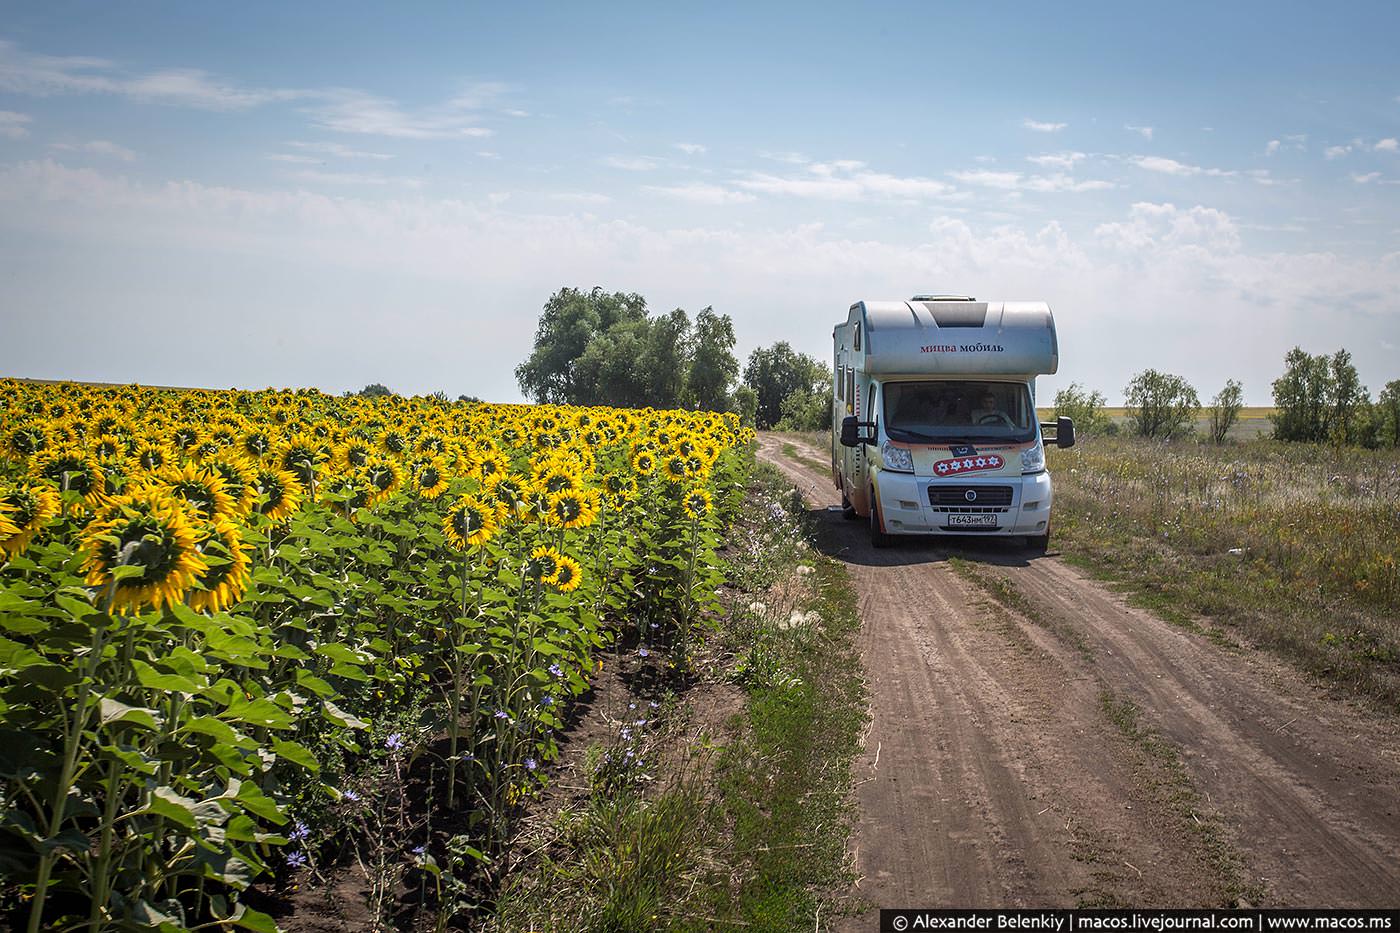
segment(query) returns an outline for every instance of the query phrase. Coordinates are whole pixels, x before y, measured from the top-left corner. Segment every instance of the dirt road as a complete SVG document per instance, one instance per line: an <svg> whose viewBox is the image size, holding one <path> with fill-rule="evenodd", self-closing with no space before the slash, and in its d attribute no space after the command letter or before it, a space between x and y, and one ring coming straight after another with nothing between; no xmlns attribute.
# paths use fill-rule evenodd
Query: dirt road
<svg viewBox="0 0 1400 933"><path fill-rule="evenodd" d="M1279 661L1181 629L1140 610L1053 556L1031 559L1013 543L974 540L967 547L916 540L880 552L871 548L864 523L843 521L823 451L767 434L760 437L760 454L792 479L817 515L822 549L848 565L858 590L863 626L861 647L871 693L871 727L855 776L858 817L853 843L861 897L878 906L1230 906L1393 906L1400 901L1400 730L1396 722L1334 698ZM849 922L850 930L875 929L874 913Z"/></svg>

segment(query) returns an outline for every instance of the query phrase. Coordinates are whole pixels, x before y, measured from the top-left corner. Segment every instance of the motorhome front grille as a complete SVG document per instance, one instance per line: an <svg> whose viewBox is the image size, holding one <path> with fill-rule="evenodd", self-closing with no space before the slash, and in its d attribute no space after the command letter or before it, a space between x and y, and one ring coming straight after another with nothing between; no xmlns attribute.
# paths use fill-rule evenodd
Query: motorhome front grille
<svg viewBox="0 0 1400 933"><path fill-rule="evenodd" d="M1013 499L1013 488L1009 486L985 485L929 485L928 490L930 505L937 507L956 507L960 510L981 511L989 507L1009 507Z"/></svg>

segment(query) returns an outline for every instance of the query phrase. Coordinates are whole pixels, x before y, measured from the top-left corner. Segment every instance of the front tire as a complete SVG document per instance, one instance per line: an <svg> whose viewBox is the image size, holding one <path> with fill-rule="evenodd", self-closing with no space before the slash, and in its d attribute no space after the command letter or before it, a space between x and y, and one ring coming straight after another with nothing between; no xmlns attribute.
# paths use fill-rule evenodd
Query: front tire
<svg viewBox="0 0 1400 933"><path fill-rule="evenodd" d="M873 488L870 492L870 503L869 522L870 536L872 547L879 549L888 548L893 543L892 536L883 531L878 499Z"/></svg>
<svg viewBox="0 0 1400 933"><path fill-rule="evenodd" d="M1042 556L1047 553L1049 548L1050 534L1050 529L1048 525L1046 531L1043 535L1035 536L1026 536L1026 542L1027 548L1034 554L1038 556Z"/></svg>
<svg viewBox="0 0 1400 933"><path fill-rule="evenodd" d="M841 505L844 519L849 520L854 520L859 517L853 505L846 494L843 489L841 496Z"/></svg>

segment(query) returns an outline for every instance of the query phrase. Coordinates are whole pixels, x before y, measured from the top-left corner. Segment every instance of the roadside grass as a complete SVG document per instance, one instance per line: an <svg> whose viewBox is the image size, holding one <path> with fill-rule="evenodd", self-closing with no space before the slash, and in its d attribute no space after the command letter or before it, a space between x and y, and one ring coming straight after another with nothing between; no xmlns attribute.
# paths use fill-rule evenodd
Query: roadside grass
<svg viewBox="0 0 1400 933"><path fill-rule="evenodd" d="M1197 619L1207 618L1225 629L1204 628L1204 633L1229 646L1239 639L1276 652L1312 674L1355 693L1393 705L1400 696L1400 453L1261 441L1219 447L1187 441L1173 443L1127 438L1090 437L1074 448L1049 452L1056 485L1055 543L1068 560L1122 589L1131 601L1175 623L1201 631Z"/></svg>
<svg viewBox="0 0 1400 933"><path fill-rule="evenodd" d="M760 463L749 482L749 507L731 533L725 612L713 621L700 682L663 705L660 716L669 722L647 747L606 742L591 747L581 771L587 778L583 796L554 814L500 896L491 930L503 931L820 930L852 908L847 902L853 877L847 847L851 824L851 768L865 720L865 686L855 638L860 626L853 588L843 566L813 551L803 526L805 511L778 470ZM742 702L714 728L698 730L683 714L690 694L739 690Z"/></svg>
<svg viewBox="0 0 1400 933"><path fill-rule="evenodd" d="M821 473L828 473L832 468L829 461L820 460L807 454L794 443L790 441L784 441L782 447L783 455L789 459L802 464ZM811 435L795 435L797 440L810 446L816 444Z"/></svg>

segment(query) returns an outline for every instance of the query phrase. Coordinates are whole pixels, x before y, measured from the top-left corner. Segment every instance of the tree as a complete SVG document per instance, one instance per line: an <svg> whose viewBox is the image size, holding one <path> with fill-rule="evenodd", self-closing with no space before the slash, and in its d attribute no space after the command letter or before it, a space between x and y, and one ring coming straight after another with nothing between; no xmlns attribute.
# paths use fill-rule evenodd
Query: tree
<svg viewBox="0 0 1400 933"><path fill-rule="evenodd" d="M1276 411L1273 417L1275 438L1288 441L1324 441L1329 433L1328 414L1333 404L1334 390L1328 358L1324 355L1312 356L1296 346L1285 356L1285 372L1272 384L1273 396Z"/></svg>
<svg viewBox="0 0 1400 933"><path fill-rule="evenodd" d="M758 397L753 388L745 384L741 384L734 392L734 410L738 415L742 426L755 427Z"/></svg>
<svg viewBox="0 0 1400 933"><path fill-rule="evenodd" d="M1108 427L1109 421L1102 409L1106 401L1105 395L1097 391L1089 391L1076 382L1057 392L1053 403L1056 414L1069 417L1074 421L1076 432L1084 435L1100 433Z"/></svg>
<svg viewBox="0 0 1400 933"><path fill-rule="evenodd" d="M690 366L687 381L687 403L693 408L714 411L727 411L730 407L730 387L739 374L739 364L733 353L735 335L732 320L726 315L716 315L711 307L705 307L695 319Z"/></svg>
<svg viewBox="0 0 1400 933"><path fill-rule="evenodd" d="M363 397L385 397L393 394L391 390L384 385L379 383L372 383L365 386L358 394Z"/></svg>
<svg viewBox="0 0 1400 933"><path fill-rule="evenodd" d="M588 293L564 287L546 302L530 357L515 370L522 391L538 402L668 408L688 406L720 411L728 409L729 389L739 368L732 352L734 337L732 320L707 308L699 314L693 328L687 312L679 308L658 317L649 317L644 299L634 294L608 294L597 288Z"/></svg>
<svg viewBox="0 0 1400 933"><path fill-rule="evenodd" d="M1135 433L1140 436L1154 438L1169 438L1191 433L1193 429L1192 420L1201 407L1195 390L1181 377L1149 369L1136 375L1125 390L1125 398L1129 423Z"/></svg>
<svg viewBox="0 0 1400 933"><path fill-rule="evenodd" d="M1381 392L1375 406L1377 434L1377 443L1394 447L1400 447L1400 380L1394 380L1387 383Z"/></svg>
<svg viewBox="0 0 1400 933"><path fill-rule="evenodd" d="M565 287L556 292L546 303L538 325L532 354L516 368L517 380L523 393L541 403L579 403L584 392L578 382L577 365L593 339L609 332L615 325L645 321L647 316L645 301L640 295L623 293L608 294L598 287L586 293L577 289Z"/></svg>
<svg viewBox="0 0 1400 933"><path fill-rule="evenodd" d="M795 392L816 393L829 390L830 374L827 368L812 357L795 351L786 341L779 341L769 348L757 348L750 356L744 372L744 383L756 393L758 402L755 416L756 426L760 428L771 428L781 419L783 402Z"/></svg>
<svg viewBox="0 0 1400 933"><path fill-rule="evenodd" d="M780 407L781 416L775 427L780 430L791 431L830 431L832 427L834 402L830 369L818 363L821 369L821 379L811 386L795 390L784 399Z"/></svg>
<svg viewBox="0 0 1400 933"><path fill-rule="evenodd" d="M1350 352L1340 348L1330 359L1329 364L1333 394L1328 434L1330 440L1339 444L1355 444L1361 442L1361 434L1369 412L1369 391L1359 382L1359 375L1351 360Z"/></svg>
<svg viewBox="0 0 1400 933"><path fill-rule="evenodd" d="M1212 401L1210 410L1211 424L1211 440L1218 445L1223 444L1229 431L1237 420L1243 404L1242 385L1236 380L1230 379Z"/></svg>

